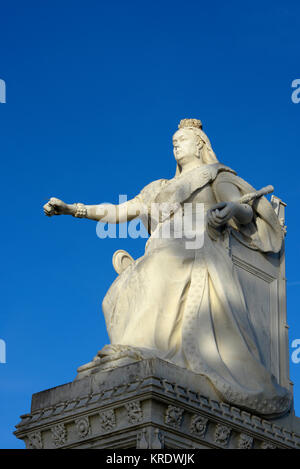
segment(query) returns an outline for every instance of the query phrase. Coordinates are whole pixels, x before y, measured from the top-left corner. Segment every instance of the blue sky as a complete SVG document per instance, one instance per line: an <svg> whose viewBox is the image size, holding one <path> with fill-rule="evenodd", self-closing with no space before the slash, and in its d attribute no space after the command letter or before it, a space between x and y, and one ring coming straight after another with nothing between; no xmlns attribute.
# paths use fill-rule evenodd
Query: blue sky
<svg viewBox="0 0 300 469"><path fill-rule="evenodd" d="M144 239L98 239L95 222L65 217L45 218L41 208L51 195L69 202L99 203L104 202L118 203L118 194L136 195L150 180L173 177L175 166L170 139L182 117L200 118L220 161L235 169L239 175L258 188L270 184L275 185L275 193L287 203L287 235L288 322L290 326L290 340L300 338L298 299L300 291L299 254L299 151L300 105L291 101L291 82L300 77L300 53L299 40L300 6L299 1L257 0L248 1L192 0L185 4L179 0L105 2L101 0L0 1L0 76L7 84L7 103L0 104L1 192L1 264L0 337L7 343L7 364L0 364L0 448L22 448L24 444L11 435L20 414L29 411L31 394L73 380L78 366L89 361L108 340L100 304L115 275L110 258L116 249L127 249L135 258L143 254ZM300 416L300 365L291 364L291 377L294 382L296 411Z"/></svg>

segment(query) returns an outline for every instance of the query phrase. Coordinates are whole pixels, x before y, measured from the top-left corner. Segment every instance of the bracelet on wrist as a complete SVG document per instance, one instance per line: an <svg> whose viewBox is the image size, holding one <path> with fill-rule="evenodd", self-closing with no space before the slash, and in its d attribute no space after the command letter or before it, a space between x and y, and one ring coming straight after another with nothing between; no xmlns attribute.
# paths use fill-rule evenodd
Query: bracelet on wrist
<svg viewBox="0 0 300 469"><path fill-rule="evenodd" d="M75 206L75 213L73 215L74 217L79 218L85 218L87 214L87 209L85 205L81 203L76 203Z"/></svg>

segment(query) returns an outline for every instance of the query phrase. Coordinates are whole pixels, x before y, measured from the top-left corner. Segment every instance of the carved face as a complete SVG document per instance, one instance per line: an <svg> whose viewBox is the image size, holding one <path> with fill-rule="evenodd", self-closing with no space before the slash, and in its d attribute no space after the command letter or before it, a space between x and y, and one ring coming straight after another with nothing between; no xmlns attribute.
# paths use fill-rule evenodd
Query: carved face
<svg viewBox="0 0 300 469"><path fill-rule="evenodd" d="M193 130L186 128L188 129L181 129L176 132L173 137L173 149L174 155L176 160L181 166L192 161L194 159L200 159L200 151L203 146L203 143L195 133Z"/></svg>

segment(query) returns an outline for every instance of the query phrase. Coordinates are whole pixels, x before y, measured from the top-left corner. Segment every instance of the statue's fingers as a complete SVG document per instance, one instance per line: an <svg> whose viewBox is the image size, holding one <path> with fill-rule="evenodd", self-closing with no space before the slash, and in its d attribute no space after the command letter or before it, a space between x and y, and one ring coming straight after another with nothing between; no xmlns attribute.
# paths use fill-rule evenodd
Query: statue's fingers
<svg viewBox="0 0 300 469"><path fill-rule="evenodd" d="M219 211L223 209L225 206L226 208L227 203L225 202L220 202L216 204L211 208L212 211L219 210Z"/></svg>
<svg viewBox="0 0 300 469"><path fill-rule="evenodd" d="M212 218L215 223L219 223L223 221L223 217L221 216L222 215L215 212L212 212Z"/></svg>
<svg viewBox="0 0 300 469"><path fill-rule="evenodd" d="M51 197L48 203L53 206L55 206L60 205L62 201L61 200L54 197Z"/></svg>
<svg viewBox="0 0 300 469"><path fill-rule="evenodd" d="M219 222L223 220L223 216L221 214L215 213L214 212L213 217L216 222Z"/></svg>
<svg viewBox="0 0 300 469"><path fill-rule="evenodd" d="M208 213L208 218L211 220L215 220L216 215L214 211L212 210L211 209Z"/></svg>
<svg viewBox="0 0 300 469"><path fill-rule="evenodd" d="M207 216L207 221L210 223L212 220L212 212L210 211L208 211Z"/></svg>
<svg viewBox="0 0 300 469"><path fill-rule="evenodd" d="M52 210L52 208L49 204L45 204L43 208L44 208L44 211L49 212L53 211Z"/></svg>
<svg viewBox="0 0 300 469"><path fill-rule="evenodd" d="M230 211L222 218L222 222L223 224L228 222L232 217L231 211Z"/></svg>
<svg viewBox="0 0 300 469"><path fill-rule="evenodd" d="M211 220L215 223L217 223L218 220L217 219L215 213L212 213L211 216Z"/></svg>
<svg viewBox="0 0 300 469"><path fill-rule="evenodd" d="M210 213L208 211L207 218L207 223L210 224L212 223L210 222L212 222Z"/></svg>
<svg viewBox="0 0 300 469"><path fill-rule="evenodd" d="M214 228L219 228L220 224L216 223L212 221L210 221L209 224L211 226Z"/></svg>
<svg viewBox="0 0 300 469"><path fill-rule="evenodd" d="M219 217L214 217L213 220L214 227L218 228L224 224L224 222L225 224L224 219L220 219Z"/></svg>
<svg viewBox="0 0 300 469"><path fill-rule="evenodd" d="M223 220L229 215L230 211L230 207L228 206L227 206L219 212L219 218Z"/></svg>
<svg viewBox="0 0 300 469"><path fill-rule="evenodd" d="M49 211L46 209L44 209L44 213L45 215L51 217L49 216L53 216L52 215L51 211Z"/></svg>
<svg viewBox="0 0 300 469"><path fill-rule="evenodd" d="M55 202L49 202L48 205L49 205L52 212L56 215L60 214L60 207L61 209L60 205L59 205Z"/></svg>
<svg viewBox="0 0 300 469"><path fill-rule="evenodd" d="M219 227L219 224L215 219L213 215L213 212L209 212L208 215L208 222L212 227L217 228Z"/></svg>

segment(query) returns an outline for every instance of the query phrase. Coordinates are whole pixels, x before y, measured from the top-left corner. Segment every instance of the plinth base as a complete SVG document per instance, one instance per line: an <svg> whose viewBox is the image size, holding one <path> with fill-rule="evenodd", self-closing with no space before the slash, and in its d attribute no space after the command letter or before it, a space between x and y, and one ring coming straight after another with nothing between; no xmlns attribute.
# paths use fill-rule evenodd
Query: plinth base
<svg viewBox="0 0 300 469"><path fill-rule="evenodd" d="M292 413L279 419L266 420L220 401L217 394L208 380L203 376L178 367L162 360L151 358L126 365L107 371L100 370L64 385L34 394L32 398L31 413L21 416L21 421L16 427L15 436L25 441L26 448L35 449L73 448L122 449L130 448L151 449L189 449L204 448L243 449L300 448L300 421Z"/></svg>

